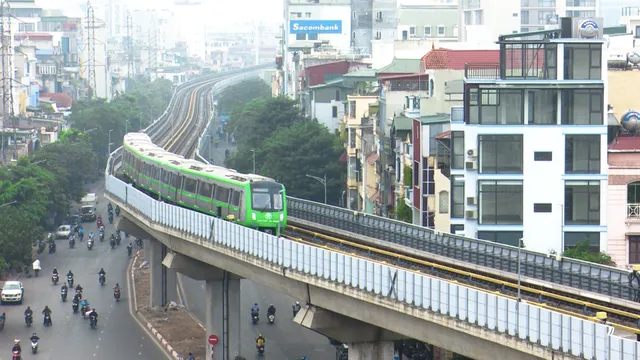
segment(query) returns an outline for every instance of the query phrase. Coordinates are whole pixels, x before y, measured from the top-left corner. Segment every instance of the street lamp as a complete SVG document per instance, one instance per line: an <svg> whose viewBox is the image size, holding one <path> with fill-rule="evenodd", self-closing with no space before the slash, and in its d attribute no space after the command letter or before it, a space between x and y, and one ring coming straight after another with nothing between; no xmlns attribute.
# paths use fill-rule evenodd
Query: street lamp
<svg viewBox="0 0 640 360"><path fill-rule="evenodd" d="M249 150L252 152L253 162L253 174L256 174L256 150L252 148L252 149Z"/></svg>
<svg viewBox="0 0 640 360"><path fill-rule="evenodd" d="M111 128L108 132L108 152L107 156L108 155L112 152L110 151L112 143L111 142L111 132L114 130L112 129Z"/></svg>
<svg viewBox="0 0 640 360"><path fill-rule="evenodd" d="M306 173L306 177L308 177L314 179L324 185L324 203L327 204L327 184L326 175L325 173L323 178L322 178L315 176L307 174Z"/></svg>
<svg viewBox="0 0 640 360"><path fill-rule="evenodd" d="M14 201L0 205L0 208L12 205L16 203L17 203L17 201Z"/></svg>

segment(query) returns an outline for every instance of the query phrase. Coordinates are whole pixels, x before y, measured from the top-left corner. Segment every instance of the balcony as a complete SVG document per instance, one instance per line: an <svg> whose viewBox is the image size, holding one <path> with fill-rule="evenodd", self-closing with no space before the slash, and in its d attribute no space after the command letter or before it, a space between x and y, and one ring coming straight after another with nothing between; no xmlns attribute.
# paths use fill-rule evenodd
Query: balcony
<svg viewBox="0 0 640 360"><path fill-rule="evenodd" d="M627 204L627 218L630 219L640 220L640 203L634 203L630 204Z"/></svg>
<svg viewBox="0 0 640 360"><path fill-rule="evenodd" d="M500 64L465 64L464 75L465 79L488 80L496 80L500 79Z"/></svg>

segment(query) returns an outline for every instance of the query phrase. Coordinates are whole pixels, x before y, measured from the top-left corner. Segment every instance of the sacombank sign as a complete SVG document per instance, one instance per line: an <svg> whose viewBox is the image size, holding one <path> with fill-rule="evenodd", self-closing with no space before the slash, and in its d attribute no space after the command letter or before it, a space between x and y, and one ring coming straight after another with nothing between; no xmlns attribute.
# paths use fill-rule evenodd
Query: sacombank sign
<svg viewBox="0 0 640 360"><path fill-rule="evenodd" d="M342 33L342 20L328 20L324 21L314 20L290 20L290 34L338 34Z"/></svg>

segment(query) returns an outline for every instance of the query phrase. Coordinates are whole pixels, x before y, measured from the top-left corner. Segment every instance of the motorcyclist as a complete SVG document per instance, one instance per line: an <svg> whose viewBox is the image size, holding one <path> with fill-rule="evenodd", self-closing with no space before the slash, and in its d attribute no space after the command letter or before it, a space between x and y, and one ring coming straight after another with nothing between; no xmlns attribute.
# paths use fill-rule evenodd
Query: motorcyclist
<svg viewBox="0 0 640 360"><path fill-rule="evenodd" d="M42 312L42 313L44 316L45 319L48 315L49 316L49 320L51 323L51 315L52 311L50 310L48 306L45 306L45 307ZM45 324L46 326L46 323Z"/></svg>
<svg viewBox="0 0 640 360"><path fill-rule="evenodd" d="M61 293L68 293L68 287L66 283L63 283L62 287L61 288Z"/></svg>
<svg viewBox="0 0 640 360"><path fill-rule="evenodd" d="M30 307L29 305L24 312L25 320L29 317L32 317L33 316L33 312L31 308Z"/></svg>
<svg viewBox="0 0 640 360"><path fill-rule="evenodd" d="M88 319L95 321L96 326L97 324L98 314L95 308L89 310L86 315L90 318Z"/></svg>
<svg viewBox="0 0 640 360"><path fill-rule="evenodd" d="M106 281L106 273L102 267L98 274L99 275L99 279L101 278L105 278Z"/></svg>
<svg viewBox="0 0 640 360"><path fill-rule="evenodd" d="M20 341L19 339L14 339L14 344L12 348L12 352L18 352L18 354L21 354L21 350Z"/></svg>
<svg viewBox="0 0 640 360"><path fill-rule="evenodd" d="M74 275L70 269L67 274L67 277L69 277L73 278Z"/></svg>
<svg viewBox="0 0 640 360"><path fill-rule="evenodd" d="M76 293L77 296L81 299L82 299L82 295L83 289L80 285L81 284L78 284L75 289Z"/></svg>
<svg viewBox="0 0 640 360"><path fill-rule="evenodd" d="M267 314L268 316L273 315L275 315L276 311L276 309L274 305L272 304L270 304L269 309L268 307Z"/></svg>
<svg viewBox="0 0 640 360"><path fill-rule="evenodd" d="M113 211L113 207L111 203L109 201L108 206L108 210L109 212Z"/></svg>
<svg viewBox="0 0 640 360"><path fill-rule="evenodd" d="M57 268L54 267L53 272L52 270L52 275L58 276L59 274Z"/></svg>
<svg viewBox="0 0 640 360"><path fill-rule="evenodd" d="M89 237L89 239L93 239L95 235L93 232L90 232Z"/></svg>
<svg viewBox="0 0 640 360"><path fill-rule="evenodd" d="M80 227L78 231L79 236L82 238L84 235L84 231L83 227Z"/></svg>
<svg viewBox="0 0 640 360"><path fill-rule="evenodd" d="M4 325L6 318L6 313L2 312L4 313L0 314L0 322L3 326Z"/></svg>
<svg viewBox="0 0 640 360"><path fill-rule="evenodd" d="M116 238L115 234L112 233L110 237L110 243L114 243L116 242Z"/></svg>
<svg viewBox="0 0 640 360"><path fill-rule="evenodd" d="M39 338L35 332L34 332L30 338L31 342L33 343L37 343L39 340Z"/></svg>
<svg viewBox="0 0 640 360"><path fill-rule="evenodd" d="M132 243L130 242L127 246L127 250L129 255L131 255L133 247Z"/></svg>
<svg viewBox="0 0 640 360"><path fill-rule="evenodd" d="M301 309L301 305L300 305L299 301L296 301L294 305L292 306L293 310L293 316L295 317L300 310Z"/></svg>
<svg viewBox="0 0 640 360"><path fill-rule="evenodd" d="M266 342L262 334L259 334L256 340L256 347L259 348L264 346Z"/></svg>
<svg viewBox="0 0 640 360"><path fill-rule="evenodd" d="M195 358L191 352L189 352L187 360L195 360Z"/></svg>
<svg viewBox="0 0 640 360"><path fill-rule="evenodd" d="M251 315L252 317L260 315L259 314L259 308L257 303L254 303L254 305L251 310Z"/></svg>
<svg viewBox="0 0 640 360"><path fill-rule="evenodd" d="M86 300L88 299L83 299L80 304L81 308L81 309L86 310L86 309L89 305L88 301Z"/></svg>

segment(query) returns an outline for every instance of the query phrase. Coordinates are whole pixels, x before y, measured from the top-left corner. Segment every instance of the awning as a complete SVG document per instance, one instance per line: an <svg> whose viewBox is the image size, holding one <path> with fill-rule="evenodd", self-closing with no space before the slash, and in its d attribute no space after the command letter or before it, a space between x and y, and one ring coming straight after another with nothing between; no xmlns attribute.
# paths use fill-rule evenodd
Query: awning
<svg viewBox="0 0 640 360"><path fill-rule="evenodd" d="M443 132L436 134L435 139L450 139L451 131L447 131Z"/></svg>
<svg viewBox="0 0 640 360"><path fill-rule="evenodd" d="M377 152L371 153L373 154L368 155L366 161L370 164L375 164L375 163L378 159L379 158L379 154Z"/></svg>

